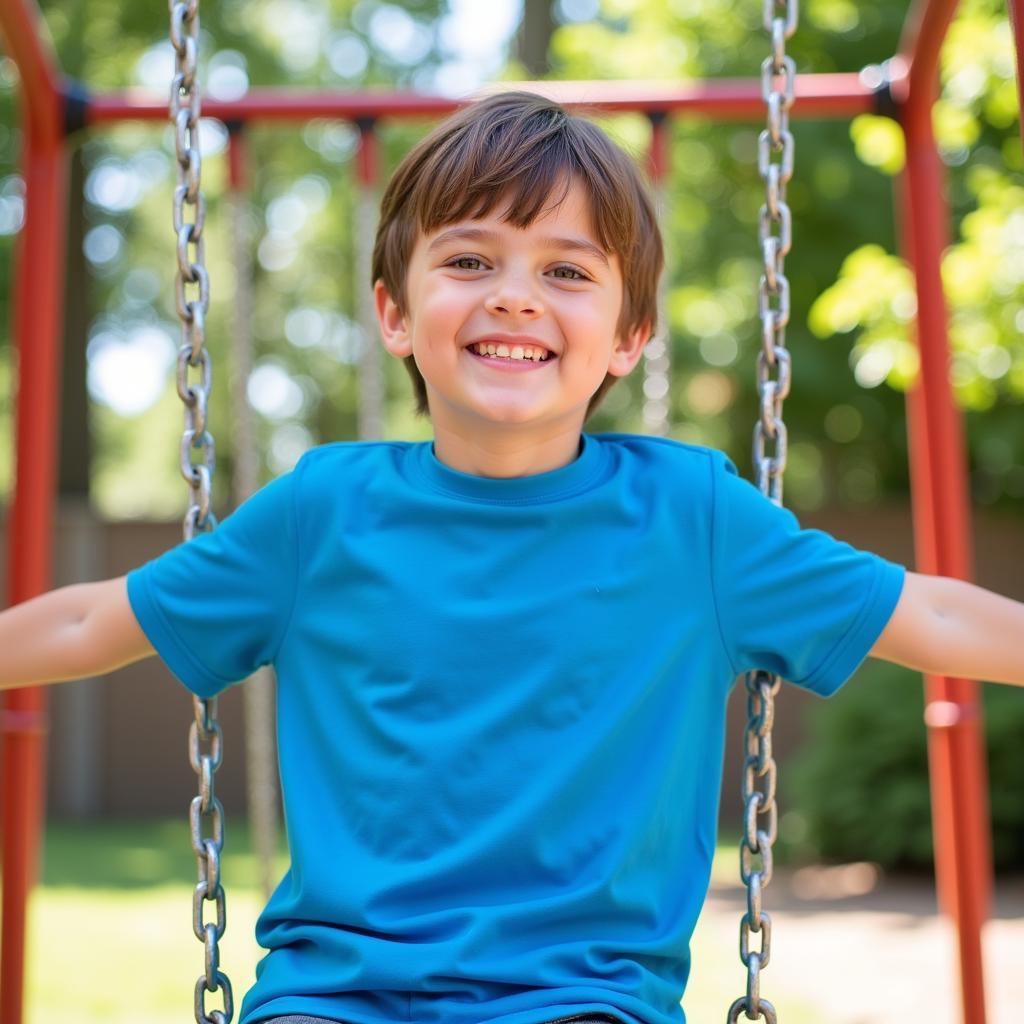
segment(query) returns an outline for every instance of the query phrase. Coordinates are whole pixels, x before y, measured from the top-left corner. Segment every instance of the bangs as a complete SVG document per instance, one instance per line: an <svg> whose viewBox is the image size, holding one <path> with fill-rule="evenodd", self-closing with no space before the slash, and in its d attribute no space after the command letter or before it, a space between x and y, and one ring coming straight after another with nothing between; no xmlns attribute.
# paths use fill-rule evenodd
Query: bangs
<svg viewBox="0 0 1024 1024"><path fill-rule="evenodd" d="M568 117L564 111L547 108L523 111L521 107L506 118L497 117L489 124L467 125L456 145L440 147L426 164L409 198L412 215L424 235L453 222L483 218L502 206L504 220L518 228L525 228L564 200L574 182L579 182L588 198L594 230L603 249L623 256L632 251L636 235L635 196L629 193L629 178L617 164L627 159L607 142L596 127L583 120Z"/></svg>

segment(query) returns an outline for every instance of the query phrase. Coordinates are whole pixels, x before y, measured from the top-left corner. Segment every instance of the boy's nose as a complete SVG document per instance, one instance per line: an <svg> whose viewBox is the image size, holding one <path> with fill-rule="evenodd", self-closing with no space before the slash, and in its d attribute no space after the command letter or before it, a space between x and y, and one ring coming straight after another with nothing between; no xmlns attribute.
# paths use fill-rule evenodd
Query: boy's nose
<svg viewBox="0 0 1024 1024"><path fill-rule="evenodd" d="M543 312L543 307L539 296L530 288L521 283L507 280L492 291L484 303L488 312L499 314L526 315L535 316Z"/></svg>

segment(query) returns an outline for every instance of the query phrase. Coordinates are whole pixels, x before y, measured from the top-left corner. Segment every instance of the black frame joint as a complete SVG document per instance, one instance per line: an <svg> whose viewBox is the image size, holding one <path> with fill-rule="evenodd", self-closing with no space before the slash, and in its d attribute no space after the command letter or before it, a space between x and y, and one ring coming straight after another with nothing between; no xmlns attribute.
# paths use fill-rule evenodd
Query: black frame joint
<svg viewBox="0 0 1024 1024"><path fill-rule="evenodd" d="M860 73L861 82L872 90L873 100L873 113L877 116L886 117L898 122L901 120L901 103L896 99L893 89L893 78L890 59L879 64L867 65Z"/></svg>
<svg viewBox="0 0 1024 1024"><path fill-rule="evenodd" d="M87 126L88 112L91 96L85 83L66 77L62 82L61 95L63 102L63 129L65 137L69 137Z"/></svg>

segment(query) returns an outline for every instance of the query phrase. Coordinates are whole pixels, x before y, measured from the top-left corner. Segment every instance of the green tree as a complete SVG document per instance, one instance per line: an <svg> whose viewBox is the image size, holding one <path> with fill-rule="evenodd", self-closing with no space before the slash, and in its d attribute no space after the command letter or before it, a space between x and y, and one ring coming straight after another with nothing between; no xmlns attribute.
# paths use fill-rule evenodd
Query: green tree
<svg viewBox="0 0 1024 1024"><path fill-rule="evenodd" d="M943 256L942 271L951 317L952 380L957 402L966 413L976 501L1012 505L1024 495L1024 430L1020 422L1024 383L1024 189L1020 184L1021 156L1011 34L1003 5L987 0L970 0L953 25L942 55L942 97L935 110L934 125L939 148L948 167L949 189L956 216L957 235ZM852 352L857 380L867 389L885 385L903 393L916 381L919 366L911 329L915 302L910 269L900 257L875 244L854 249L844 262L836 282L821 294L810 310L810 327L821 338L847 332L855 338ZM904 161L902 136L891 122L864 116L853 123L852 132L859 158L885 176L899 173Z"/></svg>
<svg viewBox="0 0 1024 1024"><path fill-rule="evenodd" d="M852 123L794 120L797 172L787 192L794 216L794 248L786 260L793 310L787 341L794 354L794 389L785 406L791 441L786 500L801 509L833 501L866 505L906 492L907 475L903 396L916 368L909 334L914 295L895 238L891 179L902 161L900 129L884 118L864 116ZM956 393L968 415L972 477L978 501L1014 503L1024 494L1024 433L1017 424L1024 385L1020 169L1011 43L1001 0L964 0L945 49L936 128L948 168L954 243L943 264L953 309ZM356 435L355 295L368 284L354 278L355 133L351 125L321 120L302 126L257 125L249 134L256 241L256 368L284 397L281 410L258 420L265 478L275 474L303 446ZM133 340L165 377L154 407L120 414L99 399L91 403L94 496L105 514L177 516L183 501L176 454L182 419L165 354L178 340L173 304L172 170L168 126L135 124L89 133L82 141L92 284L89 374L101 377L104 349ZM756 405L758 214L764 190L755 165L759 124L718 123L707 117L678 117L671 126L672 167L664 225L673 255L668 302L673 368L672 434L726 448L745 469ZM444 61L456 0L234 0L203 6L202 88L226 96L250 83L350 89L384 86L430 90ZM676 0L579 0L554 4L557 25L549 48L552 78L664 78L756 76L768 49L759 4L680 3ZM91 89L121 89L150 83L163 99L169 77L166 9L100 0L44 0L42 11L62 63L77 49L81 77ZM895 53L909 1L806 0L789 49L801 72L856 71ZM212 304L208 335L215 366L214 428L222 498L233 452L226 386L226 335L232 311L223 139L211 126L203 172ZM8 330L12 228L19 188L12 64L0 61L0 233L0 321L0 333ZM412 416L408 382L398 361L387 359L388 436L427 437L430 425ZM641 429L639 372L614 389L587 429ZM385 173L429 126L409 120L381 126ZM644 116L632 115L603 122L627 147L642 156L650 129ZM512 58L494 75L511 83L528 73ZM9 338L1 333L0 374L10 380ZM9 435L10 386L2 390Z"/></svg>
<svg viewBox="0 0 1024 1024"><path fill-rule="evenodd" d="M130 124L87 132L76 139L87 179L84 194L72 193L72 218L84 207L92 321L89 330L90 379L100 389L105 366L140 359L139 386L155 372L162 376L157 404L121 411L94 395L89 414L95 444L92 468L93 499L105 515L176 517L185 499L176 454L182 426L181 407L173 386L173 355L180 338L174 307L174 242L169 213L174 179L172 145L167 124ZM265 454L264 479L281 472L298 447L355 435L355 289L368 286L353 277L356 130L349 124L319 119L303 126L257 126L249 133L251 189L257 244L254 321L257 371L291 387L299 399L289 413L258 417L259 444ZM250 84L316 88L421 87L446 56L438 30L445 0L407 0L403 3L285 0L203 5L199 76L204 95L232 96ZM53 0L41 4L47 36L62 69L80 80L88 92L144 88L164 100L172 68L166 9L105 0ZM228 401L227 346L233 287L227 208L225 132L209 122L203 136L203 191L207 203L206 258L212 282L207 338L215 373L211 420L219 454L214 497L225 504L233 450ZM10 383L10 275L22 184L15 163L21 136L15 118L16 75L13 62L3 57L0 70L0 201L6 203L0 225L0 373ZM385 129L386 164L393 162L420 128L396 125ZM408 395L403 372L389 365L391 401ZM5 435L11 437L11 387L4 389ZM9 462L2 483L10 488Z"/></svg>
<svg viewBox="0 0 1024 1024"><path fill-rule="evenodd" d="M902 166L900 129L886 118L866 116L849 124L793 119L797 171L787 193L794 217L794 247L786 260L793 310L787 341L794 354L794 389L785 407L791 442L787 500L802 509L834 501L868 505L907 490L903 393L917 370L909 332L914 306L912 278L897 253L890 177ZM1019 427L1022 329L1020 148L1010 34L1001 0L963 2L943 52L941 101L936 110L936 129L949 177L955 244L946 256L944 271L950 294L957 398L968 414L972 476L978 501L1015 501L1024 495L1024 431ZM717 124L707 118L681 117L674 120L667 228L673 254L668 310L672 334L674 435L727 448L745 467L756 403L754 367L759 341L755 304L759 264L757 217L763 190L756 168L756 125ZM560 27L553 40L554 76L569 78L665 78L755 76L768 50L759 6L603 0L598 18ZM802 5L801 25L787 46L801 72L858 71L895 53L909 4L819 0ZM611 395L605 415L638 430L639 380L630 380L631 394ZM616 120L611 127L639 150L646 144L647 128L635 118Z"/></svg>

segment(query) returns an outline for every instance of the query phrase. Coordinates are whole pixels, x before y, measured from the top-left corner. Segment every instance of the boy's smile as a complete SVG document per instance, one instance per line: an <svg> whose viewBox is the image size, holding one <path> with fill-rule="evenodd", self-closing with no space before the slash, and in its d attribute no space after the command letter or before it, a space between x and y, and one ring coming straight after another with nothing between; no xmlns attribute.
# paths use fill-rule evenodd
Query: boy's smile
<svg viewBox="0 0 1024 1024"><path fill-rule="evenodd" d="M516 371L538 368L545 363L552 363L557 358L544 343L530 335L495 332L484 339L467 345L469 352L498 369Z"/></svg>
<svg viewBox="0 0 1024 1024"><path fill-rule="evenodd" d="M550 206L527 227L519 228L501 218L508 210L500 205L486 217L445 225L416 240L406 273L406 313L402 315L380 281L375 295L384 345L396 357L413 356L427 388L437 458L454 469L478 475L501 477L531 475L562 467L576 458L587 405L608 372L622 377L636 366L649 332L641 327L622 339L615 335L623 300L623 279L618 257L601 249L592 226L589 203L583 188L574 181L559 204Z"/></svg>

